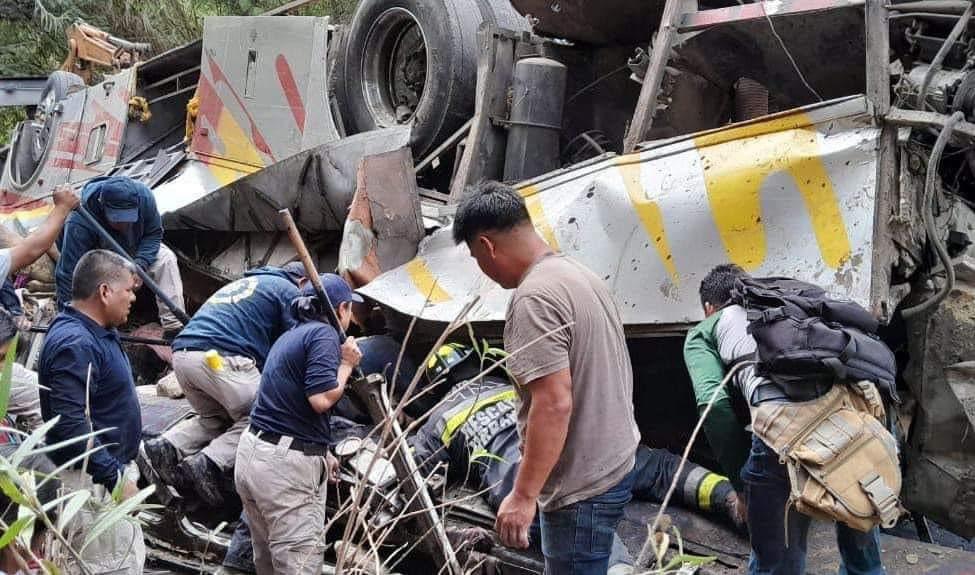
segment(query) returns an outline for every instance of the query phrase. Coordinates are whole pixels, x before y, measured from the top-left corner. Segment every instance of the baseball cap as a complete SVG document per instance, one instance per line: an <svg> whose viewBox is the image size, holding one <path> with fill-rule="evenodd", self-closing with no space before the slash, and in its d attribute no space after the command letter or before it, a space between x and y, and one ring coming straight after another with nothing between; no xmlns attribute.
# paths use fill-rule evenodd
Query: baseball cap
<svg viewBox="0 0 975 575"><path fill-rule="evenodd" d="M336 307L345 302L349 302L364 303L364 299L353 291L347 282L341 277L335 274L328 273L320 274L320 280L327 296L333 307ZM302 288L302 295L311 296L316 295L314 287L310 282Z"/></svg>
<svg viewBox="0 0 975 575"><path fill-rule="evenodd" d="M105 179L99 187L100 199L104 214L107 220L114 223L132 223L139 220L139 183L127 178L118 177Z"/></svg>

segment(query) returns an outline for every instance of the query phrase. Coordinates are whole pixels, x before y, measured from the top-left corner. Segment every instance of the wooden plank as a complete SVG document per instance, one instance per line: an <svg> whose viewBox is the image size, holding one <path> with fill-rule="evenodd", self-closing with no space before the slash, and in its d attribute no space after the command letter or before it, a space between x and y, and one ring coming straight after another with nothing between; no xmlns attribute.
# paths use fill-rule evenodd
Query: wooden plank
<svg viewBox="0 0 975 575"><path fill-rule="evenodd" d="M897 248L890 233L890 222L900 198L898 162L899 156L896 138L897 128L892 125L883 124L879 140L874 218L870 294L871 312L883 321L888 321L896 304L891 301L891 262L895 261ZM866 96L869 107L877 123L890 110L889 37L888 11L885 5L886 0L866 0L865 14L866 70Z"/></svg>
<svg viewBox="0 0 975 575"><path fill-rule="evenodd" d="M640 142L644 140L650 131L657 105L656 101L672 46L677 34L677 26L682 14L681 9L683 0L667 0L661 20L661 24L653 43L649 68L644 78L643 83L631 123L624 139L624 153L631 153Z"/></svg>
<svg viewBox="0 0 975 575"><path fill-rule="evenodd" d="M866 95L873 108L874 117L884 116L890 108L890 89L889 56L890 52L888 10L885 5L886 0L866 0L865 20L866 30Z"/></svg>
<svg viewBox="0 0 975 575"><path fill-rule="evenodd" d="M893 106L886 115L885 120L890 123L903 126L916 127L932 127L939 128L943 127L949 116L934 112L901 109ZM963 121L956 124L953 131L956 139L960 136L965 136L969 138L975 138L975 124Z"/></svg>

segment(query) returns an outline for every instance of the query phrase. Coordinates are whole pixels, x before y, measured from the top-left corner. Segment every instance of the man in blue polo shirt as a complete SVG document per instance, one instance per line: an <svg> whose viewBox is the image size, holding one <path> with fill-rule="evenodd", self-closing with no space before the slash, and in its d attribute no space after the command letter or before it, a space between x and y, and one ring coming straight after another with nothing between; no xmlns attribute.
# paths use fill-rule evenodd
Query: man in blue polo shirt
<svg viewBox="0 0 975 575"><path fill-rule="evenodd" d="M173 367L178 380L197 416L183 421L158 438L146 442L145 451L151 465L165 482L178 488L195 490L202 500L212 506L220 506L224 500L220 490L221 477L233 468L239 436L247 426L248 418L259 384L265 360L273 342L295 324L290 309L292 300L299 295L299 287L304 279L304 270L300 263L292 262L281 268L264 267L246 272L244 277L225 286L212 295L197 312L173 342Z"/></svg>
<svg viewBox="0 0 975 575"><path fill-rule="evenodd" d="M152 192L142 183L124 176L97 177L86 184L82 192L81 201L90 214L101 224L128 253L136 264L146 271L175 305L184 310L183 287L176 256L169 248L162 244L163 232L160 215ZM58 303L62 305L69 301L72 295L72 277L75 267L82 256L91 249L111 249L111 247L81 214L73 213L67 219L59 244L61 254L56 267L55 276ZM161 300L157 299L160 323L166 332L175 333L182 324L175 315Z"/></svg>
<svg viewBox="0 0 975 575"><path fill-rule="evenodd" d="M74 274L72 302L51 323L39 358L40 400L44 421L59 418L46 437L47 444L52 445L89 434L92 430L101 433L89 440L99 449L88 457L83 476L80 461L62 475L63 480L75 490L94 485L95 495L110 493L120 483L122 499L126 499L138 493L136 482L138 473L132 463L138 452L142 424L141 413L128 358L121 345L116 328L126 323L131 305L135 298L136 275L130 264L119 255L105 250L93 250L80 258ZM141 530L134 523L122 521L87 548L83 557L93 571L109 570L128 573L141 573L145 552ZM82 440L50 452L55 464L62 465L78 457L88 449L88 441ZM113 544L118 541L127 541L123 549Z"/></svg>
<svg viewBox="0 0 975 575"><path fill-rule="evenodd" d="M247 432L241 438L237 454L235 477L236 486L250 523L257 574L317 574L321 572L325 549L326 499L327 485L337 463L328 452L332 442L328 411L342 398L347 382L362 356L353 337L341 342L337 331L324 320L325 307L307 286L291 307L299 324L275 342L268 356ZM322 283L343 329L347 329L352 319L352 302L363 302L340 276L323 273Z"/></svg>

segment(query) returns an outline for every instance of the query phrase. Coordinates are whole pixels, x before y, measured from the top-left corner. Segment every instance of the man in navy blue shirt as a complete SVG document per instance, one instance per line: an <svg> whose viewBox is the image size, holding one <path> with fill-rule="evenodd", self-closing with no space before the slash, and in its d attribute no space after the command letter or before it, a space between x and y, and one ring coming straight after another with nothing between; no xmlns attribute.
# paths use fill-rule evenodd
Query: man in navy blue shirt
<svg viewBox="0 0 975 575"><path fill-rule="evenodd" d="M74 278L72 302L51 323L39 360L40 395L42 415L45 421L61 417L47 435L47 443L53 444L84 435L92 431L109 430L93 438L94 444L106 446L91 455L86 469L94 482L112 490L137 454L141 432L141 413L128 358L121 345L116 328L126 323L133 300L136 276L130 264L117 254L104 250L93 250L80 259ZM86 451L85 441L61 448L51 453L52 459L59 465ZM123 486L123 498L137 493L135 482L126 481ZM86 405L90 402L90 422L86 414Z"/></svg>
<svg viewBox="0 0 975 575"><path fill-rule="evenodd" d="M153 193L142 183L124 176L97 177L86 184L82 192L81 202L90 213L149 275L178 307L185 310L182 283L175 254L162 243L163 229ZM58 302L63 305L72 298L72 274L81 257L91 249L111 249L111 247L81 214L72 213L68 218L59 242L61 254L56 267L55 276ZM163 302L157 299L160 322L165 331L176 332L182 324ZM137 287L142 283L137 279Z"/></svg>
<svg viewBox="0 0 975 575"><path fill-rule="evenodd" d="M59 419L46 436L49 445L73 439L79 440L49 454L56 464L61 465L77 458L88 450L88 440L83 438L92 431L101 432L90 440L98 450L89 455L84 476L80 460L61 477L73 489L90 488L95 497L104 497L119 485L123 500L136 495L138 472L133 462L138 452L141 432L141 413L128 358L122 348L116 328L126 323L135 296L136 276L131 265L118 254L105 250L92 250L79 260L73 279L73 297L71 302L52 322L40 355L39 368L41 410L44 420ZM141 528L133 522L119 521L82 552L82 558L93 571L107 570L129 573L141 573L145 558L145 548ZM75 519L82 523L77 532L84 534L97 511L85 507Z"/></svg>
<svg viewBox="0 0 975 575"><path fill-rule="evenodd" d="M299 295L299 287L304 280L304 270L300 263L292 262L282 268L265 267L245 272L244 277L225 286L210 297L172 343L174 372L197 417L185 420L160 437L145 443L146 454L152 466L165 482L180 489L192 489L210 506L220 506L224 500L220 490L221 478L233 468L239 437L245 428L261 378L261 372L272 343L295 324L290 308L292 300Z"/></svg>
<svg viewBox="0 0 975 575"><path fill-rule="evenodd" d="M347 381L362 357L353 337L341 342L337 331L324 320L325 306L306 286L302 297L296 298L292 308L299 323L275 342L268 356L247 432L241 438L236 458L235 481L251 529L257 574L317 574L321 572L325 549L326 499L327 485L337 464L328 451L332 443L328 411L342 398ZM340 276L323 273L322 282L344 331L352 319L352 302L363 302Z"/></svg>

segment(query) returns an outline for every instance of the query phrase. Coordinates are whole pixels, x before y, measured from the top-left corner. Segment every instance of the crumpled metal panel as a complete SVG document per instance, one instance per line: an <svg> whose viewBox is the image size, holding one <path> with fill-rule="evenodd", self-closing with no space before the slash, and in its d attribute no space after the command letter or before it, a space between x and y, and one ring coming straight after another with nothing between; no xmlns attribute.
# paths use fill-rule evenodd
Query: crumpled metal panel
<svg viewBox="0 0 975 575"><path fill-rule="evenodd" d="M258 167L270 165L296 153L339 138L328 102L328 18L310 17L222 17L208 17L205 21L201 70L197 91L199 110L190 149L201 158L213 158Z"/></svg>
<svg viewBox="0 0 975 575"><path fill-rule="evenodd" d="M358 169L356 191L345 223L339 255L338 271L355 287L367 284L384 271L392 269L409 261L416 255L418 243L425 237L411 149L403 148L395 151L363 158Z"/></svg>
<svg viewBox="0 0 975 575"><path fill-rule="evenodd" d="M909 363L904 377L917 404L907 440L907 450L902 497L910 510L921 513L965 538L975 536L975 341L972 337L975 320L975 283L971 275L970 258L962 258L956 264L957 282L949 297L931 313L908 323Z"/></svg>
<svg viewBox="0 0 975 575"><path fill-rule="evenodd" d="M537 229L552 247L573 256L605 280L612 290L628 327L685 324L702 319L698 291L700 281L715 264L732 262L757 275L788 275L816 283L868 306L871 279L877 130L869 125L864 99L853 98L797 110L773 117L651 145L643 151L549 174L519 186ZM362 287L360 292L400 312L439 322L452 321L465 303L479 293L481 301L467 318L473 321L502 321L510 294L481 274L465 246L454 246L449 227L434 234L422 244L417 258Z"/></svg>
<svg viewBox="0 0 975 575"><path fill-rule="evenodd" d="M223 187L213 173L213 166L195 160L189 161L179 175L155 189L156 200L166 229L197 229L247 232L280 230L281 226L277 210L290 207L299 226L309 231L341 230L355 187L356 170L362 157L400 149L409 146L410 127L397 127L368 132L326 143L240 177Z"/></svg>

